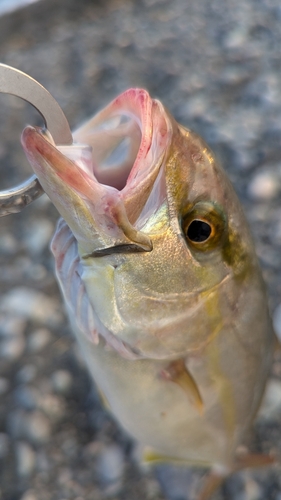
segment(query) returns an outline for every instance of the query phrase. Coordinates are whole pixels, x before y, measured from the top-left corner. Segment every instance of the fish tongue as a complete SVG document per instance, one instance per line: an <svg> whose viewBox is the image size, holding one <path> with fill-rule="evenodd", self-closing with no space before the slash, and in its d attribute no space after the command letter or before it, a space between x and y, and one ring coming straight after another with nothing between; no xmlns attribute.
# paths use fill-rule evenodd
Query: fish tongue
<svg viewBox="0 0 281 500"><path fill-rule="evenodd" d="M28 159L44 189L72 230L82 249L82 253L91 254L105 248L132 244L139 245L141 250L151 250L151 243L147 236L135 230L128 219L124 205L118 190L112 187L99 184L94 175L90 172L88 155L82 169L79 166L64 155L37 130L31 127L26 127L22 135L22 144Z"/></svg>

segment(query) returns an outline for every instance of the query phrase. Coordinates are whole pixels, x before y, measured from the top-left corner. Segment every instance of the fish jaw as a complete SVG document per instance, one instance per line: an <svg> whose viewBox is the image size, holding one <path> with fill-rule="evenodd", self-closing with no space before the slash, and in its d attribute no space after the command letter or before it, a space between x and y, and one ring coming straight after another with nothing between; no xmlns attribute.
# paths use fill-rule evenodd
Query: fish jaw
<svg viewBox="0 0 281 500"><path fill-rule="evenodd" d="M22 135L22 144L27 157L44 189L70 227L78 242L81 255L99 254L109 248L129 247L135 251L152 251L152 244L149 236L136 228L135 223L143 211L158 175L163 168L166 152L169 147L171 133L164 109L160 103L151 99L145 90L131 89L120 96L95 117L79 129L74 135L77 140L82 141L71 146L56 146L37 129L26 127ZM118 147L122 152L116 156L115 151ZM117 156L110 164L108 157ZM121 150L125 148L127 155Z"/></svg>

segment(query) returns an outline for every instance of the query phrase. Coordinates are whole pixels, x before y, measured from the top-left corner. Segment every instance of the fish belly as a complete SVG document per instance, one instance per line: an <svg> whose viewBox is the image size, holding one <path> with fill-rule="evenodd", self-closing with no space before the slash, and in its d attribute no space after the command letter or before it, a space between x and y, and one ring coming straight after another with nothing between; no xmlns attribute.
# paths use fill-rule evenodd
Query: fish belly
<svg viewBox="0 0 281 500"><path fill-rule="evenodd" d="M99 345L95 345L91 342L76 328L76 335L89 369L99 389L105 397L113 413L125 429L135 438L143 444L151 447L165 457L177 460L182 460L193 465L210 466L216 464L225 466L232 461L233 445L233 436L224 427L224 417L219 398L210 383L206 394L204 412L200 415L197 408L190 401L182 389L174 383L166 380L160 376L168 361L162 361L146 359L136 360L126 360L113 350L107 348L101 338Z"/></svg>

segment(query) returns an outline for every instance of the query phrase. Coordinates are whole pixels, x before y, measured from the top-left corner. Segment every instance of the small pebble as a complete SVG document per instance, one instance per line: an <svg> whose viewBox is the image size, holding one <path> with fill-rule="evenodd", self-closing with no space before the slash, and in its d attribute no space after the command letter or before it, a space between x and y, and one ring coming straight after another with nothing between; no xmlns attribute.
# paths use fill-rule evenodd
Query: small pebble
<svg viewBox="0 0 281 500"><path fill-rule="evenodd" d="M14 439L20 439L29 441L32 444L39 445L43 443L47 442L50 437L51 433L51 424L49 420L41 411L37 410L31 411L27 411L22 409L18 409L10 412L7 422L7 426L8 434Z"/></svg>
<svg viewBox="0 0 281 500"><path fill-rule="evenodd" d="M35 366L31 364L26 364L28 365L25 365L17 372L16 377L17 382L26 384L34 380L35 377L37 373L37 370Z"/></svg>
<svg viewBox="0 0 281 500"><path fill-rule="evenodd" d="M178 467L174 465L166 464L160 464L155 467L156 476L160 484L162 490L165 496L170 500L190 500L191 498L195 498L194 492L195 492L198 486L198 476L196 472L195 473L190 469L182 467Z"/></svg>
<svg viewBox="0 0 281 500"><path fill-rule="evenodd" d="M9 416L7 420L7 430L9 435L14 439L19 439L23 438L25 429L26 413L21 409L16 409L18 410L10 411Z"/></svg>
<svg viewBox="0 0 281 500"><path fill-rule="evenodd" d="M20 497L20 500L40 500L38 496L36 495L34 491L30 489L31 490L27 490L24 494L24 495Z"/></svg>
<svg viewBox="0 0 281 500"><path fill-rule="evenodd" d="M83 453L83 457L87 460L91 460L91 459L96 457L100 452L103 446L101 442L97 441L93 441L84 446Z"/></svg>
<svg viewBox="0 0 281 500"><path fill-rule="evenodd" d="M39 472L48 473L48 472L50 469L50 463L47 455L43 448L41 450L37 452L36 457L36 470Z"/></svg>
<svg viewBox="0 0 281 500"><path fill-rule="evenodd" d="M25 275L26 274L26 279L31 279L34 281L40 282L46 278L48 273L47 269L42 265L40 264L33 264L27 268Z"/></svg>
<svg viewBox="0 0 281 500"><path fill-rule="evenodd" d="M61 322L63 317L60 309L60 305L56 300L52 299L45 294L34 289L26 287L18 287L13 289L2 297L0 300L0 311L11 314L14 314L23 318L27 319L55 325Z"/></svg>
<svg viewBox="0 0 281 500"><path fill-rule="evenodd" d="M0 377L0 397L6 393L9 390L10 384L8 379L3 377Z"/></svg>
<svg viewBox="0 0 281 500"><path fill-rule="evenodd" d="M18 244L17 240L13 237L13 235L9 233L5 233L1 232L0 247L0 254L6 255L10 256L15 254L18 250Z"/></svg>
<svg viewBox="0 0 281 500"><path fill-rule="evenodd" d="M255 152L250 149L243 149L241 150L235 151L235 165L238 169L242 170L246 170L254 165L256 160L256 156Z"/></svg>
<svg viewBox="0 0 281 500"><path fill-rule="evenodd" d="M1 315L0 313L0 338L2 337L6 337L18 335L23 335L26 327L26 322L24 319L9 315Z"/></svg>
<svg viewBox="0 0 281 500"><path fill-rule="evenodd" d="M281 381L276 379L272 379L267 382L265 393L263 399L262 404L258 413L258 420L268 420L280 417L281 407Z"/></svg>
<svg viewBox="0 0 281 500"><path fill-rule="evenodd" d="M29 442L33 444L38 445L46 443L49 439L51 435L51 424L49 419L40 411L34 411L29 413L26 419L25 424L25 431L24 433Z"/></svg>
<svg viewBox="0 0 281 500"><path fill-rule="evenodd" d="M78 445L77 440L75 437L71 436L64 441L61 447L61 448L65 455L69 457L73 457L77 456L77 451Z"/></svg>
<svg viewBox="0 0 281 500"><path fill-rule="evenodd" d="M39 407L51 420L55 422L59 420L64 416L65 412L65 405L63 400L57 396L50 394L46 394L48 395L43 395L40 399L39 403Z"/></svg>
<svg viewBox="0 0 281 500"><path fill-rule="evenodd" d="M199 95L195 97L194 97L188 102L184 105L184 110L189 119L204 115L206 113L208 105L208 102L205 95Z"/></svg>
<svg viewBox="0 0 281 500"><path fill-rule="evenodd" d="M16 446L16 452L17 474L21 478L29 477L34 470L35 466L35 453L33 449L25 442L18 442Z"/></svg>
<svg viewBox="0 0 281 500"><path fill-rule="evenodd" d="M6 360L10 361L14 361L20 358L25 348L25 340L23 336L24 335L16 335L4 338L0 344L0 357Z"/></svg>
<svg viewBox="0 0 281 500"><path fill-rule="evenodd" d="M54 391L60 394L64 395L68 394L73 382L72 377L72 376L69 371L65 370L58 370L53 373L51 380L52 380L52 384Z"/></svg>
<svg viewBox="0 0 281 500"><path fill-rule="evenodd" d="M224 84L235 85L237 85L241 83L247 79L248 73L243 67L238 66L233 66L229 65L224 68L219 76L219 80Z"/></svg>
<svg viewBox="0 0 281 500"><path fill-rule="evenodd" d="M41 218L32 222L28 227L27 231L25 231L25 241L24 239L25 246L31 255L39 255L49 244L51 238L54 231L54 227L52 223L47 219Z"/></svg>
<svg viewBox="0 0 281 500"><path fill-rule="evenodd" d="M245 486L246 500L260 500L262 497L262 491L260 485L251 477L247 473L245 481Z"/></svg>
<svg viewBox="0 0 281 500"><path fill-rule="evenodd" d="M224 47L228 49L234 49L241 48L245 43L247 39L247 33L246 28L242 25L238 26L231 30L227 32L227 34L224 39L223 42Z"/></svg>
<svg viewBox="0 0 281 500"><path fill-rule="evenodd" d="M72 478L72 474L70 469L65 467L59 472L58 479L58 483L61 485L66 485L70 482Z"/></svg>
<svg viewBox="0 0 281 500"><path fill-rule="evenodd" d="M122 485L122 477L124 473L124 457L122 451L118 446L113 444L105 447L102 449L98 457L97 464L97 472L101 483L106 490L107 494L112 495L117 494L120 489Z"/></svg>
<svg viewBox="0 0 281 500"><path fill-rule="evenodd" d="M39 395L38 390L35 389L35 388L24 385L20 385L22 386L17 387L14 392L14 399L17 405L27 410L33 410L37 408L38 407Z"/></svg>
<svg viewBox="0 0 281 500"><path fill-rule="evenodd" d="M0 459L5 459L8 454L9 450L9 438L7 434L5 433L0 433Z"/></svg>
<svg viewBox="0 0 281 500"><path fill-rule="evenodd" d="M280 183L278 178L270 172L260 172L253 178L248 187L248 192L251 198L257 200L263 201L267 201L272 199L276 197L280 190Z"/></svg>
<svg viewBox="0 0 281 500"><path fill-rule="evenodd" d="M28 338L27 345L28 348L30 352L37 353L44 349L48 344L50 341L52 337L51 332L46 328L39 328L31 333Z"/></svg>
<svg viewBox="0 0 281 500"><path fill-rule="evenodd" d="M161 496L161 491L159 482L155 479L157 478L152 478L146 477L145 488L145 496L146 500L150 500L156 499L156 498Z"/></svg>
<svg viewBox="0 0 281 500"><path fill-rule="evenodd" d="M244 476L244 472L232 475L228 477L223 486L223 487L225 491L225 496L227 499L240 500L248 500L245 489L245 482L246 480Z"/></svg>

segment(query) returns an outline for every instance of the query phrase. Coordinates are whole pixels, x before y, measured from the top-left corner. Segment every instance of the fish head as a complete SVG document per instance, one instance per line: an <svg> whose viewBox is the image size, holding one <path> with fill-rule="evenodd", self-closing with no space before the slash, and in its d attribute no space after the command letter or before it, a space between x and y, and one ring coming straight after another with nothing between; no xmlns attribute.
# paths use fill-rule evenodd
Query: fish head
<svg viewBox="0 0 281 500"><path fill-rule="evenodd" d="M241 297L241 286L246 290L257 263L242 210L230 182L209 148L197 134L179 125L159 101L150 98L146 90L130 89L122 94L74 133L75 144L68 146L57 146L40 130L28 126L22 133L22 146L42 186L66 222L60 223L52 245L57 264L57 273L69 310L82 331L96 343L101 335L109 346L128 358L176 359L190 353L199 352L235 317L237 304Z"/></svg>

